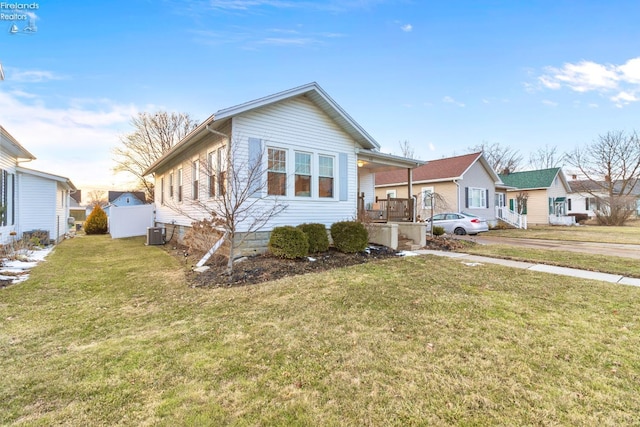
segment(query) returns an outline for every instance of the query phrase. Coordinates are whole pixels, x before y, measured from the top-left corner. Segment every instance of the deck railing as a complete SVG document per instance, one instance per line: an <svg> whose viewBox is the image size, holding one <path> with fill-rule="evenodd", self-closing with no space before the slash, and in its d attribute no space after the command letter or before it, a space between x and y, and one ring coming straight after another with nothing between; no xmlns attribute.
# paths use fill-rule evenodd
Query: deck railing
<svg viewBox="0 0 640 427"><path fill-rule="evenodd" d="M415 216L415 198L394 198L380 199L376 198L376 201L369 206L365 206L363 194L361 194L359 204L359 214L370 221L379 222L414 222Z"/></svg>
<svg viewBox="0 0 640 427"><path fill-rule="evenodd" d="M495 209L496 213L496 218L508 223L518 228L527 229L527 216L518 213L511 210L505 206L501 207L496 205Z"/></svg>

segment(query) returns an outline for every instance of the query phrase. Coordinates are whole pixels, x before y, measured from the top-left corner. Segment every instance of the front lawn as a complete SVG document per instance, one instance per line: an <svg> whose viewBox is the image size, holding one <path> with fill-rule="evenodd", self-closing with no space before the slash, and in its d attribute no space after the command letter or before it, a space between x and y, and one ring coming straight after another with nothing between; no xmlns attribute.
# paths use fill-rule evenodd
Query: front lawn
<svg viewBox="0 0 640 427"><path fill-rule="evenodd" d="M62 243L44 263L36 268L27 282L0 290L0 424L58 425L485 425L637 425L640 411L640 289L488 265L474 266L441 257L415 257L382 261L242 287L204 289L187 287L182 265L160 248L143 246L143 239L112 240L107 236L86 236Z"/></svg>
<svg viewBox="0 0 640 427"><path fill-rule="evenodd" d="M490 230L487 236L493 236L517 238L545 239L552 240L577 241L605 243L635 244L640 245L640 221L630 221L628 225L624 226L599 226L595 225L575 226L530 226L527 230L517 229Z"/></svg>

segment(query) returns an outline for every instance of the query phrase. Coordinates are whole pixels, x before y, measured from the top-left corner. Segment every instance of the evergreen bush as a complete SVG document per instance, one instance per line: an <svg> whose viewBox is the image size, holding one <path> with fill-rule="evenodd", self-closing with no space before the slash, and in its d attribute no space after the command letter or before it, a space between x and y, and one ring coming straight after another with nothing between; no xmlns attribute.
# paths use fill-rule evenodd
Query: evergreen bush
<svg viewBox="0 0 640 427"><path fill-rule="evenodd" d="M86 234L106 234L108 229L108 221L107 216L103 209L98 205L96 205L86 220L84 225L84 229Z"/></svg>
<svg viewBox="0 0 640 427"><path fill-rule="evenodd" d="M275 227L271 233L268 245L269 250L273 255L284 258L292 259L304 257L309 253L309 242L306 234L301 229L291 226Z"/></svg>
<svg viewBox="0 0 640 427"><path fill-rule="evenodd" d="M297 227L305 233L308 239L309 245L309 253L315 253L324 252L328 250L329 246L329 241L325 225L317 223L306 223L299 225Z"/></svg>
<svg viewBox="0 0 640 427"><path fill-rule="evenodd" d="M339 251L346 253L354 253L362 251L368 246L368 233L365 227L361 222L351 221L345 221L332 224L330 232L335 246Z"/></svg>
<svg viewBox="0 0 640 427"><path fill-rule="evenodd" d="M433 236L440 236L446 233L444 227L440 226L433 226L432 232Z"/></svg>

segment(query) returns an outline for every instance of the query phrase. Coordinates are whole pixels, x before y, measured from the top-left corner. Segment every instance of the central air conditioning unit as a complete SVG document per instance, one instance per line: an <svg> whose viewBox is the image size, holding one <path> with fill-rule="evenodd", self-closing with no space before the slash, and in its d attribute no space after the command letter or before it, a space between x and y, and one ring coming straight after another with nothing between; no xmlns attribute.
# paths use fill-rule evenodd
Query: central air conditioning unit
<svg viewBox="0 0 640 427"><path fill-rule="evenodd" d="M147 236L146 245L164 245L166 238L166 229L162 227L147 227Z"/></svg>

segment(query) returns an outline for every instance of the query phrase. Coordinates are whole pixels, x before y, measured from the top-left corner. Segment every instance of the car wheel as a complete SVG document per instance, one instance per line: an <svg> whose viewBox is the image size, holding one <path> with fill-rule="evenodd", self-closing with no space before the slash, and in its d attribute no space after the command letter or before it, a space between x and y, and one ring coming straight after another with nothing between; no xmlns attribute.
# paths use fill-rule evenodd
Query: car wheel
<svg viewBox="0 0 640 427"><path fill-rule="evenodd" d="M464 228L460 227L459 227L454 230L454 234L459 235L464 235L466 234L466 230Z"/></svg>

